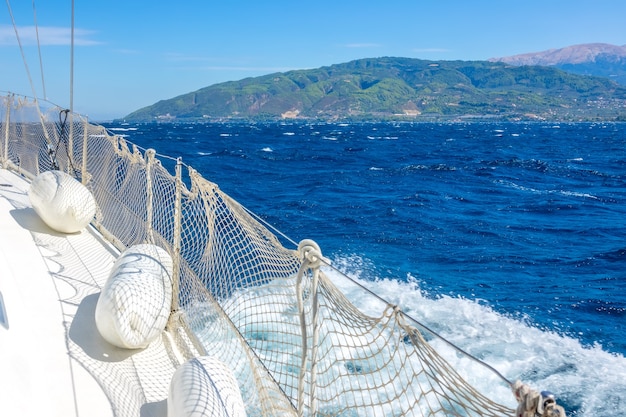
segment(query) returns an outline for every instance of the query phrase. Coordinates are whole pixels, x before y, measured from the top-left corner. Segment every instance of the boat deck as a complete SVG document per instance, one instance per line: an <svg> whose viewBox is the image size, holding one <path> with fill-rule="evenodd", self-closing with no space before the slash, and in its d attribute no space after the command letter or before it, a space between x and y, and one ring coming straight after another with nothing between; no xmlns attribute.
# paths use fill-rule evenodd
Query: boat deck
<svg viewBox="0 0 626 417"><path fill-rule="evenodd" d="M29 181L12 172L0 168L0 414L4 416L44 416L165 416L167 392L176 361L164 335L143 350L123 350L108 344L99 334L95 325L94 313L98 295L118 254L91 226L79 233L67 235L55 232L46 226L31 207L28 196Z"/></svg>

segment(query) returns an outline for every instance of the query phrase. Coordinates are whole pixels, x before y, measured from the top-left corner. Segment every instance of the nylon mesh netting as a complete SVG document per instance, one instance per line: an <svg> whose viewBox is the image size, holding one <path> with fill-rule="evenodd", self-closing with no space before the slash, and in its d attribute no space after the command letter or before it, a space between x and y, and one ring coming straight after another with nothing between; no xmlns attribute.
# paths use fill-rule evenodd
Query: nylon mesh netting
<svg viewBox="0 0 626 417"><path fill-rule="evenodd" d="M103 361L77 350L71 352L105 387L118 415L136 415L148 399L145 393L146 379L158 387L169 384L169 378L182 361L202 354L217 357L233 371L242 393L248 415L389 416L497 416L514 415L514 410L499 403L511 404L511 398L489 398L467 382L468 376L455 371L448 360L464 355L459 350L443 354L433 348L436 336L401 312L401 307L391 305L370 294L356 283L323 263L320 269L308 268L302 250L286 248L276 235L217 186L180 161L166 159L175 169L169 172L154 151L142 149L78 115L65 113L54 105L39 113L35 102L10 95L4 98L0 116L0 160L3 166L31 178L46 170L59 169L75 177L91 191L98 206L93 224L107 241L120 252L135 244L150 243L165 249L173 258L174 298L168 328L155 343L166 345L166 357L151 357L153 347L140 352L132 366L125 362ZM372 298L365 313L344 295L347 287L351 293L362 291L360 298ZM78 281L83 267L77 261L77 270L66 270L64 279ZM497 375L493 376L493 386L506 386ZM80 290L74 302L82 303ZM96 284L84 283L85 288Z"/></svg>

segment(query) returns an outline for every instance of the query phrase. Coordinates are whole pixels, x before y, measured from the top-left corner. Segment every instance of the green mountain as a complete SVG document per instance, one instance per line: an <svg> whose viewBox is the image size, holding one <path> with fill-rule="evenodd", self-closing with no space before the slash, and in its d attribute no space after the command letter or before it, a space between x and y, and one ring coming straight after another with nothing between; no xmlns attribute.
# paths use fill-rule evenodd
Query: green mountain
<svg viewBox="0 0 626 417"><path fill-rule="evenodd" d="M572 74L553 67L529 66L514 66L500 62L476 61L433 61L405 58L384 57L358 60L316 69L290 71L217 84L153 104L127 115L124 119L132 121L241 118L246 119L313 118L332 120L347 118L362 119L452 119L482 117L494 117L512 120L529 119L574 120L626 120L626 87L605 78Z"/></svg>

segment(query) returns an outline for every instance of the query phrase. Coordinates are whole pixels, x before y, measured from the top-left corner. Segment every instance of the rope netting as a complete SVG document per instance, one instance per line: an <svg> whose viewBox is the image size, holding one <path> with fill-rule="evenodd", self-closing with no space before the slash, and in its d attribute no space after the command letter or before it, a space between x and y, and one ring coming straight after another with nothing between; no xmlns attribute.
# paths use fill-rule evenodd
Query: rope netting
<svg viewBox="0 0 626 417"><path fill-rule="evenodd" d="M177 168L170 174L153 150L144 150L75 114L63 115L63 110L52 106L39 113L34 102L9 95L2 100L1 119L0 161L3 166L31 178L44 171L58 169L72 175L92 192L97 208L93 225L120 252L134 245L148 243L159 246L171 255L173 266L174 296L168 327L157 343L171 343L175 352L165 370L174 369L183 361L199 355L215 356L233 370L249 415L358 416L514 416L516 411L500 403L511 404L511 387L496 371L492 373L494 391L481 393L467 381L469 377L451 367L449 359L465 355L461 350L451 350L447 356L434 349L432 341L438 337L403 313L400 307L386 303L343 274L335 274L315 244L308 242L299 248L287 249L265 225L211 182L180 160L167 160ZM119 367L107 371L110 375L129 374L114 383L126 392L138 391L136 370ZM346 297L346 287L367 301L367 313ZM112 389L111 400L117 408L129 402L120 398L121 390ZM509 399L498 395L507 390ZM133 415L120 410L119 415ZM110 361L102 366L112 368Z"/></svg>

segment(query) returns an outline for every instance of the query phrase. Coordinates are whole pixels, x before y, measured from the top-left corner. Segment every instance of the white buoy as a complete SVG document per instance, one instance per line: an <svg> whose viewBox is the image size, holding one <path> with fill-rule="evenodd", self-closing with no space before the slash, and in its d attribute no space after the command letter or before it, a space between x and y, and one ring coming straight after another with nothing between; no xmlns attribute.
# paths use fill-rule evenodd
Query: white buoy
<svg viewBox="0 0 626 417"><path fill-rule="evenodd" d="M53 230L64 233L77 233L86 227L94 217L96 210L96 203L91 193L85 186L68 174L61 171L47 171L38 175L31 183L28 194L33 208L43 221Z"/></svg>
<svg viewBox="0 0 626 417"><path fill-rule="evenodd" d="M149 244L141 244L130 247L122 253L115 263L98 299L95 314L96 325L103 338L115 346L131 349L143 348L158 337L165 327L169 318L172 302L172 258L163 248Z"/></svg>
<svg viewBox="0 0 626 417"><path fill-rule="evenodd" d="M239 417L246 416L245 407L237 381L232 372L226 365L215 357L207 356L202 356L190 360L181 365L173 375L170 385L168 400L168 417Z"/></svg>

